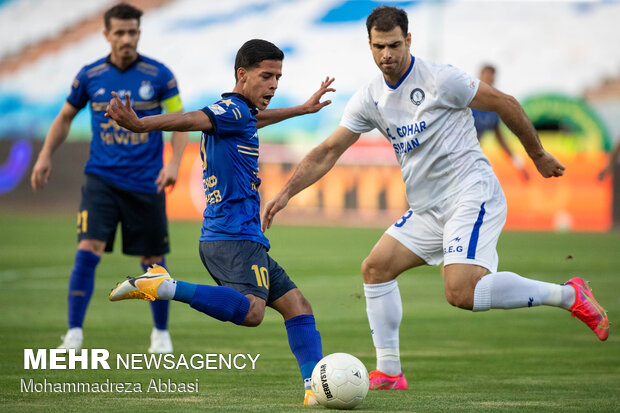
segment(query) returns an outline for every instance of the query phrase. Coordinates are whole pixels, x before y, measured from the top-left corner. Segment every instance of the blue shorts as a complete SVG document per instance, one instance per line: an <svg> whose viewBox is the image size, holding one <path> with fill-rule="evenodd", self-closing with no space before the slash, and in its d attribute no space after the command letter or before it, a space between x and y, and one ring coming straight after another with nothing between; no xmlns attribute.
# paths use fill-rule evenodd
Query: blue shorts
<svg viewBox="0 0 620 413"><path fill-rule="evenodd" d="M199 247L202 262L212 277L218 285L227 286L245 295L252 294L265 300L268 305L279 298L292 289L297 288L282 267L268 255L267 250L263 245L253 241L245 240L224 240L220 241L201 241Z"/></svg>
<svg viewBox="0 0 620 413"><path fill-rule="evenodd" d="M87 174L85 183L82 188L82 198L78 214L77 227L78 241L86 239L92 239L106 242L105 252L112 252L116 232L119 222L121 223L123 245L122 246L123 253L130 255L151 256L163 255L169 252L168 227L165 206L165 196L164 192L157 194L136 192L115 186L92 174Z"/></svg>

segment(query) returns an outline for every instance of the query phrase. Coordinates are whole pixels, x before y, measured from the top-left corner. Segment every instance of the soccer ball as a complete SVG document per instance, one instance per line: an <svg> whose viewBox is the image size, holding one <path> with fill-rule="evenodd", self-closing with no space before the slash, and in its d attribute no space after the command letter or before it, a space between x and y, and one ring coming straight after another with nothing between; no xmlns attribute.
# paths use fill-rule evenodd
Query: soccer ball
<svg viewBox="0 0 620 413"><path fill-rule="evenodd" d="M363 401L369 389L369 378L368 373L363 363L355 357L346 353L333 353L323 358L315 367L313 371L311 381L312 389L317 400L323 407L338 409L352 409Z"/></svg>

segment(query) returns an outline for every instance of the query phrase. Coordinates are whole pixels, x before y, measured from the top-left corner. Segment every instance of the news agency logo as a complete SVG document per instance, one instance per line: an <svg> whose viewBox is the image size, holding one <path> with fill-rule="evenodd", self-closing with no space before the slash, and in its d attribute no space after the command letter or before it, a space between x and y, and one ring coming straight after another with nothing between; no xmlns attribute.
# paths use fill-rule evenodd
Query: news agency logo
<svg viewBox="0 0 620 413"><path fill-rule="evenodd" d="M105 349L24 349L24 370L63 370L88 369L95 370L99 369L108 370L112 369L121 370L210 370L239 370L250 369L255 370L260 353L255 355L240 353L235 354L229 353L198 353L187 356L183 354L146 354L138 353L116 354L116 357L110 357L110 352Z"/></svg>
<svg viewBox="0 0 620 413"><path fill-rule="evenodd" d="M411 99L412 103L418 106L425 100L425 94L423 90L419 88L416 88L411 91L410 97L410 101Z"/></svg>

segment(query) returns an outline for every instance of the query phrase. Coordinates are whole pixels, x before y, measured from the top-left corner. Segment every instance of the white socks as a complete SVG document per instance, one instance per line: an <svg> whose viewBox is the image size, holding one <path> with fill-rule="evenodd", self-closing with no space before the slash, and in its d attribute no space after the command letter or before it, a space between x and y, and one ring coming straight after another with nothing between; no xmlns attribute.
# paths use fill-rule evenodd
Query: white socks
<svg viewBox="0 0 620 413"><path fill-rule="evenodd" d="M528 279L511 272L496 272L482 277L475 287L473 311L485 311L491 309L508 309L544 305L555 306L567 309L574 303L575 298L574 287L561 285ZM364 284L367 307L367 313L377 357L377 370L389 375L398 375L402 371L399 354L399 329L402 318L402 303L396 279L389 282L378 284Z"/></svg>
<svg viewBox="0 0 620 413"><path fill-rule="evenodd" d="M402 318L402 303L396 279L389 282L377 284L364 284L364 290L366 298L367 308L367 313L372 336L377 355L377 370L389 375L397 375L401 373L401 367L399 355L399 328Z"/></svg>
<svg viewBox="0 0 620 413"><path fill-rule="evenodd" d="M172 300L175 294L176 290L177 282L173 279L166 279L160 283L160 284L157 288L157 293L158 299L165 300Z"/></svg>
<svg viewBox="0 0 620 413"><path fill-rule="evenodd" d="M508 309L546 305L559 307L567 309L574 303L575 295L573 287L528 279L511 272L496 272L485 276L477 283L474 293L473 311L485 311L491 309Z"/></svg>

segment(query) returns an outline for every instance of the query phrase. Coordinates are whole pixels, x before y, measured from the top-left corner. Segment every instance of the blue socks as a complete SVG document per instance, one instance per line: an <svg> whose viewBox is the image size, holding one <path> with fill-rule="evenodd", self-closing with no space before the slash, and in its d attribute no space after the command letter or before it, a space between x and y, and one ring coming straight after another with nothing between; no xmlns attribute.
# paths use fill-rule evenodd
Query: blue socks
<svg viewBox="0 0 620 413"><path fill-rule="evenodd" d="M188 303L193 308L221 321L230 321L238 325L242 324L249 311L250 305L249 299L244 295L230 287L220 286L201 285L175 280L176 288L172 300ZM316 329L314 315L300 315L285 321L289 344L290 348L297 360L302 378L308 389L313 369L322 358L322 346L320 334Z"/></svg>
<svg viewBox="0 0 620 413"><path fill-rule="evenodd" d="M197 284L192 284L192 283L175 280L176 286L174 295L172 299L178 301L190 304L197 288Z"/></svg>
<svg viewBox="0 0 620 413"><path fill-rule="evenodd" d="M320 334L316 329L314 315L300 315L284 321L288 337L289 345L298 362L302 378L305 382L311 378L312 372L315 366L322 358L322 347Z"/></svg>
<svg viewBox="0 0 620 413"><path fill-rule="evenodd" d="M153 318L155 328L162 330L167 330L168 317L169 313L169 300L156 300L151 302L150 301L151 310ZM166 268L166 262L164 258L156 264ZM149 267L148 265L141 264L142 268L146 273Z"/></svg>
<svg viewBox="0 0 620 413"><path fill-rule="evenodd" d="M69 282L68 301L68 323L70 328L82 327L87 308L94 289L94 283L95 269L101 258L90 251L82 250L76 251L74 267L71 274Z"/></svg>
<svg viewBox="0 0 620 413"><path fill-rule="evenodd" d="M229 287L221 286L200 285L192 284L180 281L177 281L177 288L173 299L179 301L189 303L191 307L221 321L230 321L238 325L242 324L249 311L250 305L249 299L244 295ZM194 288L193 294L189 297L192 288Z"/></svg>

